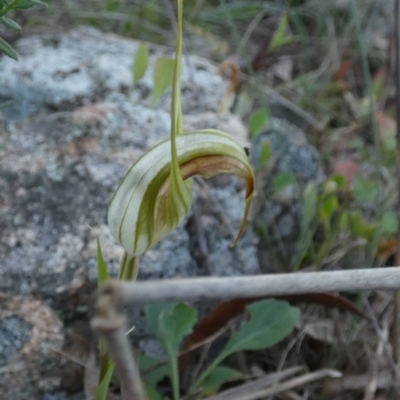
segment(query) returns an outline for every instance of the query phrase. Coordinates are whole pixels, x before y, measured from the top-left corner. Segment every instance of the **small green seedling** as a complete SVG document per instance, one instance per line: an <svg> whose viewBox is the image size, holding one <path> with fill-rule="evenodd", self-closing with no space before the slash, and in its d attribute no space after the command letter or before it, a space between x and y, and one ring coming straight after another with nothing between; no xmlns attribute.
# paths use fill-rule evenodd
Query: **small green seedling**
<svg viewBox="0 0 400 400"><path fill-rule="evenodd" d="M273 300L262 300L245 307L249 314L249 319L230 338L222 350L198 378L189 392L201 392L201 398L216 392L224 383L241 377L241 373L231 368L219 365L229 356L240 351L250 351L266 349L275 345L292 332L299 317L299 310L285 302ZM197 320L197 314L196 310L182 303L176 304L167 303L146 306L146 320L151 329L166 351L169 361L174 400L179 399L179 385L177 359L180 343L184 337L190 334ZM154 385L152 391L156 390Z"/></svg>

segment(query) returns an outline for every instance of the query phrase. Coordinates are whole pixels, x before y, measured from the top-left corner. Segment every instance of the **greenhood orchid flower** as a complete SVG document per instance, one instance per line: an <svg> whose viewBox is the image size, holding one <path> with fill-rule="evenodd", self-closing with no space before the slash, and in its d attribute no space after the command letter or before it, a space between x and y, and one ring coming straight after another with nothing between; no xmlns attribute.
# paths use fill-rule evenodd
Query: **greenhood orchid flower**
<svg viewBox="0 0 400 400"><path fill-rule="evenodd" d="M233 137L226 133L212 129L182 133L182 117L180 93L180 80L182 45L182 0L178 0L178 28L172 90L171 123L171 137L155 146L143 155L130 169L120 184L111 202L108 214L108 223L112 233L129 256L138 256L167 235L185 218L192 204L191 177L197 175L207 178L223 173L233 174L244 179L246 188L245 198L246 202L243 219L235 243L243 232L247 218L254 189L254 175L245 150Z"/></svg>
<svg viewBox="0 0 400 400"><path fill-rule="evenodd" d="M171 162L170 139L163 141L141 157L129 170L116 192L109 208L108 221L112 234L120 243L127 253L133 256L141 254L158 241L164 237L182 221L189 211L192 203L191 182L191 177L196 174L206 178L222 173L230 173L246 179L246 205L242 224L237 239L243 231L248 213L254 186L254 176L245 151L231 136L223 132L214 130L204 130L186 133L178 136L176 140L177 159L179 167L177 176L171 174ZM173 183L174 179L180 183Z"/></svg>

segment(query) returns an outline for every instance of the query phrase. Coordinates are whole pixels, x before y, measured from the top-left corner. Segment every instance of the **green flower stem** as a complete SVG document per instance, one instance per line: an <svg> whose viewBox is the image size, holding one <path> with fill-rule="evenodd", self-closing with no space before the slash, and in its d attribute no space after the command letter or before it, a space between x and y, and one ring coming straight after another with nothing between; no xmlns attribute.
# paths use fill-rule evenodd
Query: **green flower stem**
<svg viewBox="0 0 400 400"><path fill-rule="evenodd" d="M139 264L139 257L137 256L132 257L125 252L121 262L121 264L118 277L119 280L136 280L138 272Z"/></svg>

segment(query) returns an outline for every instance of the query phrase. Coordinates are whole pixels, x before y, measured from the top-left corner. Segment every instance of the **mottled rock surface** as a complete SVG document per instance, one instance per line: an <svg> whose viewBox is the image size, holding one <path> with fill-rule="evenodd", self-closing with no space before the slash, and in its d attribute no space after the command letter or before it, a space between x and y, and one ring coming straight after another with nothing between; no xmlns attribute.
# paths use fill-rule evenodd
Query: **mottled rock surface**
<svg viewBox="0 0 400 400"><path fill-rule="evenodd" d="M81 382L66 382L61 365L73 363L59 353L63 345L63 337L76 320L88 322L96 280L96 235L100 236L104 255L112 275L116 275L122 250L110 235L106 222L107 205L120 180L134 161L147 149L169 135L169 93L162 97L155 108L150 106L152 83L152 64L157 56L171 55L170 50L150 45L150 67L143 79L133 87L131 77L132 59L139 43L85 28L81 28L67 34L30 37L19 41L16 46L20 59L18 63L4 57L0 59L0 102L11 100L12 104L0 111L0 289L6 293L0 320L0 337L6 345L0 348L0 368L10 367L9 372L0 374L0 387L8 388L19 376L14 388L15 398L28 394L31 399L69 399L68 390L79 390ZM244 190L240 180L228 177L212 180L210 188L200 181L196 184L196 213L164 240L153 247L141 260L140 279L214 274L227 275L257 273L256 239L250 228L237 248L231 249L230 245L242 218ZM197 57L185 57L183 62L182 93L185 118L184 124L188 129L209 127L231 131L239 140L246 142L246 131L237 117L217 114L226 86L213 64ZM35 336L39 344L31 354L20 355L32 338L35 327L35 313L29 319L9 306L17 299L23 304L29 304L52 315L49 336ZM140 312L137 319L136 342L143 348L150 347ZM10 368L22 362L27 376ZM206 254L200 250L199 238L206 243ZM56 352L45 351L50 344Z"/></svg>

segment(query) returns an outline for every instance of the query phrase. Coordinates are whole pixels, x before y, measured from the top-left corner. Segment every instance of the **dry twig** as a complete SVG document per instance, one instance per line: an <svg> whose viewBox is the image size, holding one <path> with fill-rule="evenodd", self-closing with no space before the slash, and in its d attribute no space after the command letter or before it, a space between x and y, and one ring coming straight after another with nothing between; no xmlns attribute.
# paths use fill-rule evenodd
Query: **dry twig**
<svg viewBox="0 0 400 400"><path fill-rule="evenodd" d="M257 379L243 384L243 385L229 389L208 398L208 400L226 400L241 399L241 397L246 395L251 392L255 392L268 386L273 385L282 380L290 377L297 374L305 368L301 366L296 366L294 367L288 368L279 372L268 374Z"/></svg>
<svg viewBox="0 0 400 400"><path fill-rule="evenodd" d="M339 378L343 375L338 371L330 369L323 369L318 371L310 373L304 375L290 380L285 382L276 384L269 388L260 390L249 390L246 394L242 394L238 397L235 392L228 400L255 400L260 398L264 398L271 395L275 395L312 382L323 379L327 377L334 378ZM214 396L209 398L209 400L219 400L218 396Z"/></svg>
<svg viewBox="0 0 400 400"><path fill-rule="evenodd" d="M148 398L142 384L138 368L135 364L129 342L125 334L127 328L126 317L117 309L116 298L113 293L103 289L100 293L97 305L97 312L91 323L93 330L104 339L109 355L114 362L121 381L121 391L123 400L147 400Z"/></svg>
<svg viewBox="0 0 400 400"><path fill-rule="evenodd" d="M385 268L349 270L343 271L315 272L248 276L242 277L207 277L183 279L155 280L142 282L115 281L111 280L104 285L102 289L113 293L122 304L146 304L155 302L178 301L197 301L207 299L216 299L245 298L267 296L276 296L294 294L361 290L394 289L400 288L400 267L389 267Z"/></svg>

